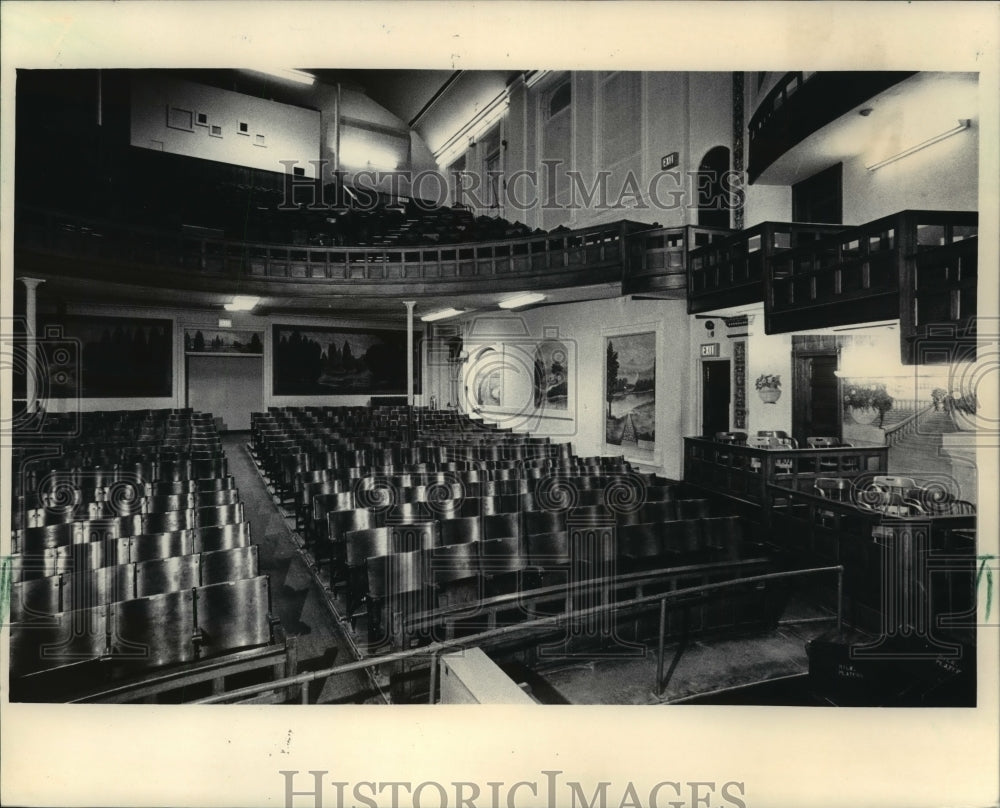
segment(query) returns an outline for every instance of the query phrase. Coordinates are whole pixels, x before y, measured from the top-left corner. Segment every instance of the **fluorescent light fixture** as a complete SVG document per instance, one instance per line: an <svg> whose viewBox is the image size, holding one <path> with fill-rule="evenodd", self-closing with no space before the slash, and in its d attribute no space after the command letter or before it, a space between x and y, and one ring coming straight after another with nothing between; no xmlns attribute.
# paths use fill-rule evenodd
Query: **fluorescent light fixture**
<svg viewBox="0 0 1000 808"><path fill-rule="evenodd" d="M526 87L530 89L536 85L552 72L548 70L527 71L524 76L524 82Z"/></svg>
<svg viewBox="0 0 1000 808"><path fill-rule="evenodd" d="M259 302L261 298L254 296L235 295L231 302L224 305L224 308L228 311L251 311Z"/></svg>
<svg viewBox="0 0 1000 808"><path fill-rule="evenodd" d="M474 141L502 119L510 104L506 90L488 104L432 154L439 166L446 166L462 153L469 148L470 141Z"/></svg>
<svg viewBox="0 0 1000 808"><path fill-rule="evenodd" d="M251 69L253 71L307 85L311 85L315 83L315 76L300 70L288 68L263 68L257 67Z"/></svg>
<svg viewBox="0 0 1000 808"><path fill-rule="evenodd" d="M503 300L498 303L499 307L505 309L512 309L521 307L535 303L545 299L546 295L539 293L524 293L514 297Z"/></svg>
<svg viewBox="0 0 1000 808"><path fill-rule="evenodd" d="M450 307L438 311L432 312L422 316L421 320L425 322L431 322L448 318L465 313L464 310L462 310Z"/></svg>
<svg viewBox="0 0 1000 808"><path fill-rule="evenodd" d="M899 160L967 129L971 127L971 119L959 119L957 126L932 137L924 141L871 165L866 166L868 171L873 171Z"/></svg>

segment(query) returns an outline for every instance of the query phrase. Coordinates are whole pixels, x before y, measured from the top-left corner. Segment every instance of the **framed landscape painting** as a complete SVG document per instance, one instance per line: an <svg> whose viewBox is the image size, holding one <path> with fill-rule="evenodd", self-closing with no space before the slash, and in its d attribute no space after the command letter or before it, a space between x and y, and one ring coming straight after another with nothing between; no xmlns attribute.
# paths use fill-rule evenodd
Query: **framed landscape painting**
<svg viewBox="0 0 1000 808"><path fill-rule="evenodd" d="M205 354L259 356L263 356L263 344L261 332L229 329L197 328L186 328L184 340L185 352L189 354Z"/></svg>
<svg viewBox="0 0 1000 808"><path fill-rule="evenodd" d="M40 318L39 333L44 336L38 341L40 371L44 394L56 398L105 398L168 397L173 394L173 356L172 321L167 319L76 315Z"/></svg>
<svg viewBox="0 0 1000 808"><path fill-rule="evenodd" d="M642 333L605 336L605 388L604 392L606 445L620 447L624 453L640 458L654 456L655 448L656 333L651 331Z"/></svg>
<svg viewBox="0 0 1000 808"><path fill-rule="evenodd" d="M359 329L339 327L274 325L272 345L273 363L273 395L405 394L407 378L407 334L401 330ZM422 332L414 335L414 392L419 394L421 377L419 355Z"/></svg>

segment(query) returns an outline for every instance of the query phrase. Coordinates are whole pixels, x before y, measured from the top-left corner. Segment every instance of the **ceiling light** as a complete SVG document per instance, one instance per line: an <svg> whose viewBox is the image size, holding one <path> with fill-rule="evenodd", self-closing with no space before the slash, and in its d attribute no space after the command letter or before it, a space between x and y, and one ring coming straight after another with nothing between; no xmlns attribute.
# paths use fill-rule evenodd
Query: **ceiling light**
<svg viewBox="0 0 1000 808"><path fill-rule="evenodd" d="M232 301L223 306L228 311L251 311L259 302L261 298L254 296L250 296L238 295L233 297Z"/></svg>
<svg viewBox="0 0 1000 808"><path fill-rule="evenodd" d="M971 127L971 119L959 119L957 126L932 137L924 141L871 165L866 166L868 171L874 171L882 167L912 154Z"/></svg>
<svg viewBox="0 0 1000 808"><path fill-rule="evenodd" d="M512 309L521 307L544 300L546 296L540 293L525 293L503 300L498 303L499 307L505 309Z"/></svg>
<svg viewBox="0 0 1000 808"><path fill-rule="evenodd" d="M450 307L441 310L426 314L421 317L421 320L425 322L431 322L452 317L466 312L462 310Z"/></svg>
<svg viewBox="0 0 1000 808"><path fill-rule="evenodd" d="M314 76L301 70L286 68L252 68L253 71L303 84L310 85L314 84L315 80Z"/></svg>

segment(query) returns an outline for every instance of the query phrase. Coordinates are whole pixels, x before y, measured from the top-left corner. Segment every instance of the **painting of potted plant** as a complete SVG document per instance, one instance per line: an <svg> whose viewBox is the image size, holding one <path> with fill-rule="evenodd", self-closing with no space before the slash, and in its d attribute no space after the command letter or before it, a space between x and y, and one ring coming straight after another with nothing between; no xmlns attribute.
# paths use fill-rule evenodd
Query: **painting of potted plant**
<svg viewBox="0 0 1000 808"><path fill-rule="evenodd" d="M755 386L759 396L763 402L773 404L781 397L781 386L780 375L776 374L762 374L756 379Z"/></svg>
<svg viewBox="0 0 1000 808"><path fill-rule="evenodd" d="M885 415L894 406L894 398L888 393L884 384L876 384L867 386L857 385L852 385L847 388L844 397L845 410L857 424L872 424L878 418L877 426L881 428Z"/></svg>

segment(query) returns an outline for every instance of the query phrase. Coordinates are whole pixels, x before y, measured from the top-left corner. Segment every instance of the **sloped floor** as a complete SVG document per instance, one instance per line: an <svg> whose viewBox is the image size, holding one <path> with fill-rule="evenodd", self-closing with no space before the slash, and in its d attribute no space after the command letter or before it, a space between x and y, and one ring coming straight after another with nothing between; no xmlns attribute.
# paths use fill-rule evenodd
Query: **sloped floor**
<svg viewBox="0 0 1000 808"><path fill-rule="evenodd" d="M281 512L275 499L267 488L246 448L248 433L230 432L222 438L230 470L240 491L247 519L252 525L252 540L258 547L260 573L270 577L272 611L279 618L286 633L297 637L298 671L318 670L354 660L351 650L337 628L335 620L328 608L325 595L319 588L299 549L288 520ZM309 703L326 703L382 701L364 673L353 673L310 684Z"/></svg>

